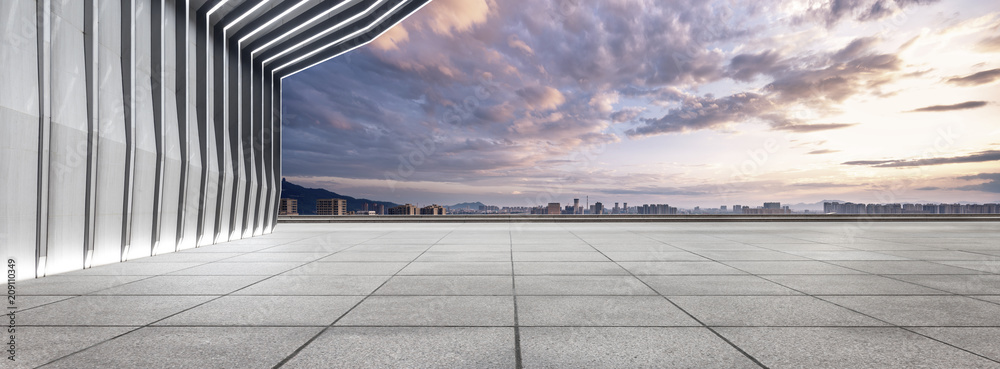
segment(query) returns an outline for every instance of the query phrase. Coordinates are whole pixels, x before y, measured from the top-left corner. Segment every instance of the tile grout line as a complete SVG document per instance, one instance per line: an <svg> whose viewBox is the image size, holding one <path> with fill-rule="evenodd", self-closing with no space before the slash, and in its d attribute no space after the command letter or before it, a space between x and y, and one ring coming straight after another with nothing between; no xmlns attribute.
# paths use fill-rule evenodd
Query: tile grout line
<svg viewBox="0 0 1000 369"><path fill-rule="evenodd" d="M328 325L323 328L315 335L301 345L271 368L276 369L280 368L289 362L294 358L302 351L325 333L335 326L335 324L348 315L381 288L417 259L435 245L457 229L457 226L429 246L422 252L391 276L384 281L377 287Z"/></svg>
<svg viewBox="0 0 1000 369"><path fill-rule="evenodd" d="M39 366L46 366L69 357L119 338L142 329L150 327L159 322L191 310L204 305L210 302L215 301L236 292L257 284L263 281L274 277L284 272L282 272L263 279L222 295L204 295L207 296L218 296L215 298L209 299L205 301L159 319L137 327L133 329L94 344L73 352L50 361ZM156 275L146 278L120 285L121 286L140 281L145 280L164 275ZM114 295L93 295L88 294L76 297L89 296L116 296ZM112 288L118 287L120 286L115 286L92 292L93 293L103 291ZM286 272L297 268L301 266L297 266L293 268L285 271ZM243 255L248 254L252 252L240 254ZM276 246L280 246L285 244L275 245ZM292 243L296 241L288 241ZM231 256L234 257L241 255ZM340 250L334 253L342 251ZM219 260L225 260L224 258ZM59 301L65 301L64 299ZM197 267L194 266L190 268ZM213 262L209 262L208 264Z"/></svg>
<svg viewBox="0 0 1000 369"><path fill-rule="evenodd" d="M761 368L766 369L770 368L741 348L693 315L653 288L629 270L623 267L617 262L608 257L601 251L592 245L574 232L566 230L571 234L616 264L620 268L628 272L631 277L637 280L679 310L685 314L704 328L708 330L736 350L745 357L750 360ZM663 241L656 240L658 243Z"/></svg>
<svg viewBox="0 0 1000 369"><path fill-rule="evenodd" d="M834 296L836 295L809 294L775 281L764 278L754 274L749 273L760 278L819 300L858 314L887 324L889 328L897 328L929 339L990 361L1000 363L999 361L943 341L916 331L905 326L901 326L842 305L824 298L821 296ZM882 275L868 272L832 263L827 260L811 259L829 265L838 266L865 273L868 275L878 276L905 283L940 291L946 293L941 295L928 295L931 296L958 296L972 299L970 297L931 287L925 286L919 284ZM776 252L794 255L780 250L771 250ZM895 295L898 296L922 296L920 295ZM873 295L886 297L887 295ZM858 250L862 252L868 250ZM712 260L718 262L720 261Z"/></svg>
<svg viewBox="0 0 1000 369"><path fill-rule="evenodd" d="M25 311L49 305L72 298L87 296L114 296L112 295L94 295L95 293L135 283L162 276L169 276L169 274L202 266L244 255L251 253L256 251L245 252L225 258L206 262L196 265L171 271L165 274L143 275L84 275L82 276L109 277L128 277L132 276L139 277L146 277L118 285L92 291L87 293L75 295L67 295L69 298L56 301L32 307L24 310ZM175 254L181 251L167 253L141 258L136 260L151 258L161 255ZM272 246L277 247L294 241L295 240ZM61 295L34 295L37 296L63 296ZM113 263L108 265L124 264L125 262ZM206 247L221 245L222 244L213 244ZM93 267L87 269L93 269ZM105 265L100 265L100 267Z"/></svg>
<svg viewBox="0 0 1000 369"><path fill-rule="evenodd" d="M516 283L516 274L514 270L514 256L512 232L510 224L508 224L508 233L510 248L510 253L512 293L514 312L514 329L515 369L523 369L523 363L520 338L520 326L518 314Z"/></svg>

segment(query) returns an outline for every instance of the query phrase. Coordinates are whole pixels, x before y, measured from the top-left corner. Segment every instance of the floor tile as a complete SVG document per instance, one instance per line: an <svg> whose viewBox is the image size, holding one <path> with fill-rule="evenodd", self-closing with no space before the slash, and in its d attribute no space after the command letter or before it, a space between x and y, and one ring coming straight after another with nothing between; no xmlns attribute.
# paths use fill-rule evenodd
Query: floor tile
<svg viewBox="0 0 1000 369"><path fill-rule="evenodd" d="M121 326L140 326L152 323L215 298L211 296L80 296L32 309L19 314L17 325L42 325L57 326L61 325L78 326L94 326L98 325Z"/></svg>
<svg viewBox="0 0 1000 369"><path fill-rule="evenodd" d="M697 368L717 367L734 368L759 368L753 362L705 328L604 327L525 327L520 330L522 357L524 368L660 368L674 367Z"/></svg>
<svg viewBox="0 0 1000 369"><path fill-rule="evenodd" d="M715 275L738 274L746 274L744 272L721 263L709 261L703 262L688 262L681 261L677 262L619 262L621 266L635 275Z"/></svg>
<svg viewBox="0 0 1000 369"><path fill-rule="evenodd" d="M55 362L50 368L147 368L151 369L170 368L271 368L319 332L320 327L147 327Z"/></svg>
<svg viewBox="0 0 1000 369"><path fill-rule="evenodd" d="M263 280L266 276L214 276L207 278L200 276L157 276L127 284L103 290L93 293L99 295L221 295L230 293Z"/></svg>
<svg viewBox="0 0 1000 369"><path fill-rule="evenodd" d="M513 326L514 322L513 296L370 296L340 320L336 325L361 326Z"/></svg>
<svg viewBox="0 0 1000 369"><path fill-rule="evenodd" d="M125 333L138 327L17 327L15 334L17 347L16 351L15 362L7 360L9 353L4 355L5 368L35 368L52 361ZM6 338L10 334L5 334Z"/></svg>
<svg viewBox="0 0 1000 369"><path fill-rule="evenodd" d="M835 265L820 261L805 260L803 261L728 261L723 263L727 265L752 274L863 274L863 272Z"/></svg>
<svg viewBox="0 0 1000 369"><path fill-rule="evenodd" d="M797 367L810 368L887 368L891 367L906 368L997 368L999 364L899 328L717 328L718 332L768 367L775 368Z"/></svg>
<svg viewBox="0 0 1000 369"><path fill-rule="evenodd" d="M516 275L626 275L630 274L616 263L608 261L600 261L596 262L514 262L514 271Z"/></svg>
<svg viewBox="0 0 1000 369"><path fill-rule="evenodd" d="M643 276L639 278L662 295L680 296L685 295L799 295L800 293L767 280L756 276L742 275L735 275L731 276Z"/></svg>
<svg viewBox="0 0 1000 369"><path fill-rule="evenodd" d="M518 296L517 302L519 326L693 326L701 325L664 298L657 296Z"/></svg>
<svg viewBox="0 0 1000 369"><path fill-rule="evenodd" d="M286 272L281 275L394 275L407 265L407 262L312 262Z"/></svg>
<svg viewBox="0 0 1000 369"><path fill-rule="evenodd" d="M886 325L877 320L821 300L808 296L667 296L670 300L702 322L711 326L873 326Z"/></svg>
<svg viewBox="0 0 1000 369"><path fill-rule="evenodd" d="M889 278L872 275L769 275L763 277L769 280L807 294L814 295L905 295L928 294L946 294L945 292Z"/></svg>
<svg viewBox="0 0 1000 369"><path fill-rule="evenodd" d="M629 276L515 276L515 293L519 295L655 295L656 293L637 278Z"/></svg>
<svg viewBox="0 0 1000 369"><path fill-rule="evenodd" d="M425 368L515 368L514 328L497 327L335 327L328 330L299 353L282 368L326 368L356 366L371 368L397 368L401 366Z"/></svg>
<svg viewBox="0 0 1000 369"><path fill-rule="evenodd" d="M511 295L513 288L513 279L508 276L394 276L374 293L378 295Z"/></svg>
<svg viewBox="0 0 1000 369"><path fill-rule="evenodd" d="M905 326L1000 326L1000 305L959 296L826 296L825 299L837 304L896 325Z"/></svg>
<svg viewBox="0 0 1000 369"><path fill-rule="evenodd" d="M224 326L228 325L257 326L325 326L331 324L361 300L363 296L225 296L220 298L173 316L157 323L156 325L185 326Z"/></svg>
<svg viewBox="0 0 1000 369"><path fill-rule="evenodd" d="M233 293L237 295L367 295L376 289L390 277L388 276L313 276L301 275L299 276L275 276Z"/></svg>
<svg viewBox="0 0 1000 369"><path fill-rule="evenodd" d="M994 327L950 328L912 328L916 332L986 357L1000 362L1000 345L996 345L1000 340L1000 328Z"/></svg>
<svg viewBox="0 0 1000 369"><path fill-rule="evenodd" d="M400 275L512 275L511 262L413 262L399 272Z"/></svg>

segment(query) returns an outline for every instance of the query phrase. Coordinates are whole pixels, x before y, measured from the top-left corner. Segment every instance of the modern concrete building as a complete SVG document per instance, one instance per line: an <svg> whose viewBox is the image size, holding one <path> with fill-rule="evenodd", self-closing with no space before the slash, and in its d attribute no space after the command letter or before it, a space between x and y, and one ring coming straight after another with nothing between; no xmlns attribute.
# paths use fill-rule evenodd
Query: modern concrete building
<svg viewBox="0 0 1000 369"><path fill-rule="evenodd" d="M419 207L409 204L405 204L387 209L385 215L415 215L419 214Z"/></svg>
<svg viewBox="0 0 1000 369"><path fill-rule="evenodd" d="M298 206L297 199L281 198L280 201L279 211L278 214L281 215L298 215Z"/></svg>
<svg viewBox="0 0 1000 369"><path fill-rule="evenodd" d="M18 276L23 279L270 233L275 223L280 189L281 81L286 77L369 42L430 1L426 0L293 0L5 0L0 3L0 133L0 172L4 174L0 205L1 252L24 266Z"/></svg>
<svg viewBox="0 0 1000 369"><path fill-rule="evenodd" d="M446 215L446 209L440 205L435 204L427 206L420 209L419 213L422 215Z"/></svg>
<svg viewBox="0 0 1000 369"><path fill-rule="evenodd" d="M316 208L316 215L347 215L347 201L344 199L317 199Z"/></svg>
<svg viewBox="0 0 1000 369"><path fill-rule="evenodd" d="M561 214L560 204L558 203L548 203L547 208L547 214L552 215L557 215Z"/></svg>

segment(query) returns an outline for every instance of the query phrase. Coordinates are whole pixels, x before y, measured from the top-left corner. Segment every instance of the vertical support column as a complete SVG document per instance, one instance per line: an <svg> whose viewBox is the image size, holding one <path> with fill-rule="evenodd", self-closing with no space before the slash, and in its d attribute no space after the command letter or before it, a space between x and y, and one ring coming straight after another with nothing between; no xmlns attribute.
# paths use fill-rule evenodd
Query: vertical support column
<svg viewBox="0 0 1000 369"><path fill-rule="evenodd" d="M203 10L199 10L196 19L196 77L197 84L195 88L196 98L196 108L198 120L199 144L201 152L201 169L200 178L198 219L197 226L197 245L201 245L206 233L212 231L205 228L208 210L207 203L207 196L210 153L208 143L209 119L211 99L209 92L209 78L208 73L209 63L208 59L209 49L208 14Z"/></svg>
<svg viewBox="0 0 1000 369"><path fill-rule="evenodd" d="M45 268L48 248L49 165L51 126L51 101L50 97L51 81L51 0L36 0L37 36L39 112L38 143L39 152L37 170L37 188L36 251L36 277L41 277L45 275Z"/></svg>
<svg viewBox="0 0 1000 369"><path fill-rule="evenodd" d="M188 59L189 55L189 40L188 36L189 16L189 0L176 0L174 9L176 32L175 44L176 54L176 101L179 132L179 146L181 154L180 185L177 207L178 211L177 215L176 240L174 240L174 251L176 251L184 234L185 219L189 216L188 212L195 210L186 208L188 193L188 173L190 168L189 143L190 138L188 125L191 123L188 118L189 89L188 85L189 75Z"/></svg>
<svg viewBox="0 0 1000 369"><path fill-rule="evenodd" d="M265 179L266 178L263 151L264 120L263 115L264 103L263 98L264 92L262 86L262 66L258 63L251 62L252 76L252 86L251 90L253 99L251 103L253 110L252 118L253 120L253 141L254 175L256 186L256 191L251 195L254 206L253 205L252 223L250 226L253 236L259 235L263 233L263 226L262 224L263 212L266 208L263 197L266 193L270 185Z"/></svg>
<svg viewBox="0 0 1000 369"><path fill-rule="evenodd" d="M151 37L151 84L153 107L153 122L155 134L155 175L152 220L152 229L150 243L150 255L154 254L160 241L160 219L162 210L163 188L163 174L165 157L164 153L165 119L165 102L164 95L165 91L164 57L164 34L165 20L164 16L165 0L152 0L152 7L150 15Z"/></svg>
<svg viewBox="0 0 1000 369"><path fill-rule="evenodd" d="M225 158L229 153L227 134L228 132L226 112L226 58L224 31L220 28L215 28L212 39L213 52L212 63L214 67L212 93L214 97L212 107L214 117L213 121L217 154L217 163L219 171L219 175L216 194L215 225L212 237L212 243L229 239L228 234L222 234L229 229L223 229L223 222L226 205L224 201L225 197L227 171Z"/></svg>
<svg viewBox="0 0 1000 369"><path fill-rule="evenodd" d="M231 186L230 207L226 209L229 213L229 226L227 231L226 240L236 239L237 230L241 230L242 219L239 215L243 208L241 204L243 188L242 184L245 180L242 164L242 120L240 108L241 99L240 88L240 55L238 45L227 40L226 54L228 58L227 68L226 88L228 92L227 108L229 112L229 149L231 156L231 161L233 177L233 182Z"/></svg>
<svg viewBox="0 0 1000 369"><path fill-rule="evenodd" d="M100 135L99 112L99 62L98 53L100 49L98 42L98 7L97 0L86 0L84 5L85 9L84 19L85 63L88 120L87 147L87 161L85 210L84 245L84 263L83 268L89 268L92 263L95 246L97 198L98 143Z"/></svg>
<svg viewBox="0 0 1000 369"><path fill-rule="evenodd" d="M272 200L273 194L277 191L281 191L275 185L274 179L277 175L274 171L273 149L274 147L274 125L277 121L273 117L273 102L275 97L273 92L272 83L272 77L269 70L264 69L261 73L262 83L262 99L261 103L262 109L263 130L262 145L262 154L265 173L264 179L268 184L267 190L262 199L264 210L264 214L262 227L265 234L270 233L272 229L272 220L277 213L276 209L272 206Z"/></svg>
<svg viewBox="0 0 1000 369"><path fill-rule="evenodd" d="M271 228L273 230L277 223L277 217L276 215L281 194L282 173L281 170L282 165L281 158L281 149L282 145L281 136L281 121L282 103L283 97L281 93L282 89L281 86L282 82L281 78L269 77L273 79L272 101L273 103L272 114L272 119L275 122L272 127L273 133L272 152L274 173L273 180L274 180L275 192L272 199L272 212L276 214L272 217Z"/></svg>
<svg viewBox="0 0 1000 369"><path fill-rule="evenodd" d="M240 83L241 91L240 107L242 132L241 131L242 162L244 173L243 205L241 217L241 238L252 237L253 233L253 216L250 214L256 212L255 201L252 194L256 193L257 184L255 179L254 134L255 122L253 118L252 84L252 62L249 51L238 50L241 45L237 45L237 50L241 56L239 66L241 73Z"/></svg>
<svg viewBox="0 0 1000 369"><path fill-rule="evenodd" d="M122 75L125 126L126 132L126 149L123 202L122 231L122 252L121 261L127 260L131 241L131 233L134 172L135 146L135 105L136 101L135 90L136 67L135 62L135 0L121 0L121 37Z"/></svg>

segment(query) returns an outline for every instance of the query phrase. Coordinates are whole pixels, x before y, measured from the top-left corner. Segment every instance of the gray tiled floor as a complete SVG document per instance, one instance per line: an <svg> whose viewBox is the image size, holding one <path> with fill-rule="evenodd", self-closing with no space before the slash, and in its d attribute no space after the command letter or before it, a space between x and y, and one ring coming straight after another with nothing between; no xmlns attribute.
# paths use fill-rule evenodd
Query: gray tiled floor
<svg viewBox="0 0 1000 369"><path fill-rule="evenodd" d="M1000 256L1000 224L980 222L930 223L483 223L280 224L274 234L21 282L18 286L18 363L15 367L227 367L267 368L360 367L523 368L546 367L750 367L951 367L1000 368Z"/></svg>

